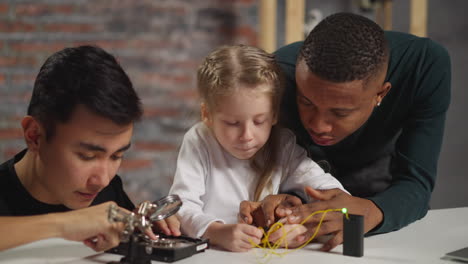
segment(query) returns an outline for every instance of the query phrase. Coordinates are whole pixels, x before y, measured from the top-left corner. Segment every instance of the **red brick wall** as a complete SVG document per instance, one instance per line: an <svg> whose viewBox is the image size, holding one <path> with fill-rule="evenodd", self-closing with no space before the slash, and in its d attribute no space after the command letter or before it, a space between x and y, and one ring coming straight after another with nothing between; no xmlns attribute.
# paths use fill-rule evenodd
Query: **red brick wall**
<svg viewBox="0 0 468 264"><path fill-rule="evenodd" d="M166 194L172 181L178 147L184 133L198 118L198 105L195 87L195 73L200 60L219 44L240 43L255 45L257 40L257 1L251 0L137 0L49 0L11 1L1 0L0 5L0 162L4 161L25 147L19 122L26 111L35 76L45 59L54 52L66 47L87 44L99 45L116 56L132 80L143 102L145 110L144 119L137 125L131 150L127 155L120 171L130 196L136 203L145 199L152 200Z"/></svg>

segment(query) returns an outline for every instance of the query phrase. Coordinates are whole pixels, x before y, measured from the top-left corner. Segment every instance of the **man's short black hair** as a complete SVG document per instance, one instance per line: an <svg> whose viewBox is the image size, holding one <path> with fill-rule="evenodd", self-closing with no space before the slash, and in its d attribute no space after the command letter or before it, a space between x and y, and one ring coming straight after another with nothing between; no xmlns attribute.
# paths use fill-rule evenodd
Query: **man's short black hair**
<svg viewBox="0 0 468 264"><path fill-rule="evenodd" d="M337 13L327 17L316 26L310 33L306 39L300 51L299 59L304 59L310 71L323 79L334 82L345 82L357 80L366 80L381 70L388 60L388 49L383 30L373 21L362 16L350 13Z"/></svg>
<svg viewBox="0 0 468 264"><path fill-rule="evenodd" d="M99 47L93 46L80 46L71 48L66 48L50 56L42 66L36 78L28 110L28 114L39 120L45 128L48 139L53 137L55 126L58 122L63 123L67 122L78 105L83 105L90 111L102 117L107 118L120 125L125 125L140 120L142 113L141 102L129 78L114 57Z"/></svg>

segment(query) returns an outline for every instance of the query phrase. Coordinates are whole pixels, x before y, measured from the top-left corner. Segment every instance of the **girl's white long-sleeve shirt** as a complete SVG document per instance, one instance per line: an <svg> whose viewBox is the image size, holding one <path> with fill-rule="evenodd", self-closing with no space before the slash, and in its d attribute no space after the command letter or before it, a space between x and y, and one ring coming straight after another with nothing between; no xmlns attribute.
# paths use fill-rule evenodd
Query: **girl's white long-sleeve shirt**
<svg viewBox="0 0 468 264"><path fill-rule="evenodd" d="M208 226L215 221L228 224L237 223L237 217L240 203L244 200L253 201L258 177L250 165L250 161L237 159L222 148L209 128L200 122L193 126L185 135L182 143L177 162L177 167L173 184L170 190L170 194L178 194L184 203L179 211L182 233L192 237L201 237L205 232ZM339 181L329 174L324 172L319 165L309 158L305 150L296 143L296 139L293 133L286 129L280 129L280 149L278 164L272 175L270 188L263 190L261 197L271 194L275 194L293 191L307 201L311 200L304 192L304 186L310 186L316 189L329 189L338 188L345 191Z"/></svg>

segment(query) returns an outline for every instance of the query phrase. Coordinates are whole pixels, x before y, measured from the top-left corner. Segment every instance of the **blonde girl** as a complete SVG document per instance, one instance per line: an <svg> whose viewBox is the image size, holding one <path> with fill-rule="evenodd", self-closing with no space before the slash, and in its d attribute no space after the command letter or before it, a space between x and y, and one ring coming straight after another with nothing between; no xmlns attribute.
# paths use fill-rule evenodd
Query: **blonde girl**
<svg viewBox="0 0 468 264"><path fill-rule="evenodd" d="M273 56L258 48L244 45L222 46L207 56L199 68L197 78L198 89L201 99L201 111L202 121L194 125L185 135L179 154L174 182L170 193L179 195L184 203L180 211L182 232L190 236L210 238L210 244L232 251L246 251L252 247L251 242L259 243L263 233L255 226L236 222L239 205L243 200L260 201L267 195L300 190L305 186L321 189L344 188L337 180L322 170L317 164L308 158L305 150L296 144L294 133L276 126L283 87L282 74Z"/></svg>

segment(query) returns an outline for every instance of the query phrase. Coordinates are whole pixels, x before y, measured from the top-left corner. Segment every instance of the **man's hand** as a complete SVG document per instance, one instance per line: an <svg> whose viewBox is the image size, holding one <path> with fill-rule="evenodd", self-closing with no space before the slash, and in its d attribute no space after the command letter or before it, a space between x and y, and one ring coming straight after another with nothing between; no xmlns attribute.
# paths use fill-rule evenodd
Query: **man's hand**
<svg viewBox="0 0 468 264"><path fill-rule="evenodd" d="M124 228L123 222L110 222L108 218L109 212L111 205L116 206L115 202L107 202L102 204L81 209L65 212L28 216L0 217L0 233L4 234L12 230L17 230L13 236L5 236L0 239L0 250L3 250L38 240L56 237L74 241L82 242L87 246L97 251L103 251L109 249L118 245L120 241L120 235ZM129 212L123 208L117 208L122 211Z"/></svg>
<svg viewBox="0 0 468 264"><path fill-rule="evenodd" d="M60 227L60 232L59 236L65 239L75 241L83 241L85 245L96 251L103 251L109 249L118 245L120 241L119 237L124 227L123 223L118 222L114 223L109 222L108 217L108 211L111 204L116 204L113 202L107 202L99 205L63 213L56 213L55 217ZM121 210L126 210L122 208L118 208Z"/></svg>
<svg viewBox="0 0 468 264"><path fill-rule="evenodd" d="M279 194L277 195L269 195L260 202L243 201L241 202L239 211L238 218L239 223L254 224L258 226L266 227L270 227L276 220L287 216L292 213L292 208L302 204L301 200L297 197L292 195L284 194Z"/></svg>
<svg viewBox="0 0 468 264"><path fill-rule="evenodd" d="M263 234L261 230L251 225L243 224L225 224L217 222L213 222L207 229L203 237L210 239L210 244L221 247L227 250L237 252L244 252L249 250L253 247L251 243L259 244Z"/></svg>
<svg viewBox="0 0 468 264"><path fill-rule="evenodd" d="M166 235L179 236L181 235L180 228L180 223L178 214L175 214L163 220L154 222L154 230L162 232Z"/></svg>
<svg viewBox="0 0 468 264"><path fill-rule="evenodd" d="M307 217L311 214L317 211L330 209L347 208L350 214L364 215L364 232L368 232L382 222L383 218L383 214L379 208L370 200L351 196L339 189L323 190L316 190L310 187L305 188L307 194L316 201L311 203L296 207L288 218L288 223L293 224L301 223ZM317 237L328 234L333 234L332 238L322 246L321 251L328 251L332 249L343 242L343 216L341 212L328 212L325 217L317 233ZM299 243L307 240L313 235L323 214L317 214L312 217L304 224L308 230L305 234L299 235L296 239Z"/></svg>
<svg viewBox="0 0 468 264"><path fill-rule="evenodd" d="M280 243L281 248L282 247L295 248L301 246L305 241L301 235L305 234L308 230L304 225L296 224L286 224L281 228L274 232L269 235L269 241L273 243Z"/></svg>

